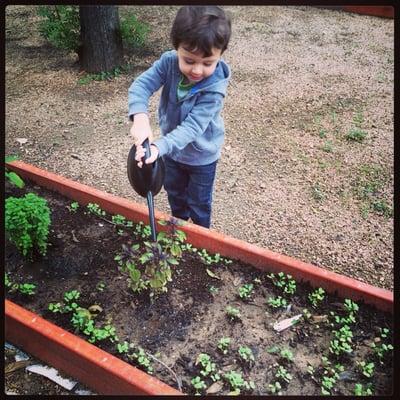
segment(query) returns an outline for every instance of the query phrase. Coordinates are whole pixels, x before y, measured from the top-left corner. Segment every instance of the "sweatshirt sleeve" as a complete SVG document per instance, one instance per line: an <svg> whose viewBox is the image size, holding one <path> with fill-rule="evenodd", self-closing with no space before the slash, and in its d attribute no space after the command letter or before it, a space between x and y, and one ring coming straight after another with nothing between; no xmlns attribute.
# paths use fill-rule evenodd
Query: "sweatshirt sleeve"
<svg viewBox="0 0 400 400"><path fill-rule="evenodd" d="M149 98L162 86L164 85L167 77L169 60L169 52L165 52L158 60L154 62L152 66L145 71L136 78L128 89L128 116L131 121L133 118L134 114L145 112L146 114L148 111Z"/></svg>
<svg viewBox="0 0 400 400"><path fill-rule="evenodd" d="M177 150L181 150L204 133L210 122L221 109L223 104L223 95L220 93L213 93L211 94L206 94L201 96L187 116L177 127L167 134L155 140L153 144L157 146L160 156L167 155Z"/></svg>

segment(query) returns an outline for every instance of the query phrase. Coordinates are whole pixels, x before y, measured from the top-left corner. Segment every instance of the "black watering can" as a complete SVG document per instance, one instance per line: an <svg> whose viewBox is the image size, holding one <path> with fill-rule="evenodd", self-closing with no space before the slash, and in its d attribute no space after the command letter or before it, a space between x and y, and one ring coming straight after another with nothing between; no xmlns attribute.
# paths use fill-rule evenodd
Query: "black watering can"
<svg viewBox="0 0 400 400"><path fill-rule="evenodd" d="M142 145L145 148L146 152L144 156L141 160L143 164L141 169L139 168L135 159L136 151L136 145L132 146L129 152L127 164L127 170L129 181L134 190L141 196L147 199L152 239L156 243L157 237L154 213L154 209L153 196L159 193L164 182L165 168L162 158L159 158L154 162L150 164L145 164L145 160L150 156L150 144L147 138Z"/></svg>

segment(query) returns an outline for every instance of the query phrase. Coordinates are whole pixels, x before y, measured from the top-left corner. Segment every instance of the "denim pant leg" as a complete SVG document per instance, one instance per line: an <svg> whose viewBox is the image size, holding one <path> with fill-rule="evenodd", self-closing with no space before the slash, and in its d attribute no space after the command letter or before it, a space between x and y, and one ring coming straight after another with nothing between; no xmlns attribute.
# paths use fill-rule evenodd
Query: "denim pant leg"
<svg viewBox="0 0 400 400"><path fill-rule="evenodd" d="M173 216L187 221L190 215L187 203L187 188L189 180L189 173L183 168L183 164L176 162L169 157L163 156L165 167L164 189L166 190L168 197L168 201L171 208L171 212Z"/></svg>
<svg viewBox="0 0 400 400"><path fill-rule="evenodd" d="M217 160L211 164L202 166L187 166L190 171L189 181L187 193L188 193L188 200L187 200L190 211L190 217L195 224L208 228L210 227L211 221L212 198L214 181L216 173Z"/></svg>

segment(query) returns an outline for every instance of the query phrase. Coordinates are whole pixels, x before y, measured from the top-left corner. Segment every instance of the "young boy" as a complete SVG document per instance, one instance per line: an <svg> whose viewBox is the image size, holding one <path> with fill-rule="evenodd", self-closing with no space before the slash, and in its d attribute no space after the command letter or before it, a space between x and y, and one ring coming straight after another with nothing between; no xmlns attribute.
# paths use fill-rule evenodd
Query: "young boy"
<svg viewBox="0 0 400 400"><path fill-rule="evenodd" d="M154 162L159 157L163 157L166 169L164 185L173 216L185 220L191 219L193 223L210 228L212 195L217 162L221 154L221 150L224 139L224 125L220 114L231 74L229 66L220 58L226 49L231 35L231 22L222 9L215 6L183 6L177 13L171 31L171 38L175 50L165 52L151 67L136 78L130 87L128 93L129 117L133 122L130 132L137 147L136 160L140 168L145 151L141 145L147 137L150 141L150 157L146 160L146 164ZM150 96L163 85L158 112L161 137L153 141L148 115L148 104Z"/></svg>

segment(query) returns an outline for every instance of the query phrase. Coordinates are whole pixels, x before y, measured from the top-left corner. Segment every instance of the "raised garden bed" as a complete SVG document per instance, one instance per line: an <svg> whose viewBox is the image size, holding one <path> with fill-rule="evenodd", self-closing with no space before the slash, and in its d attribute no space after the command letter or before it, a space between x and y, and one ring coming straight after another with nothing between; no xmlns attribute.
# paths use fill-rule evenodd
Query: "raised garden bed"
<svg viewBox="0 0 400 400"><path fill-rule="evenodd" d="M59 177L57 190L71 196L82 203L74 212L71 208L72 199L44 188L57 176L17 162L12 167L23 176L32 179L24 190L6 186L6 196L21 196L27 191L36 193L46 199L51 210L52 221L47 256L36 256L33 261L26 261L12 244L6 243L6 271L11 281L18 284L35 283L37 287L35 295L21 294L19 290L7 294L6 315L6 334L12 343L16 326L43 325L34 327L38 342L47 342L42 333L48 329L49 350L60 354L55 363L69 373L67 363L74 364L77 377L99 393L125 394L130 393L163 394L196 393L192 380L197 375L206 387L197 391L203 393L228 394L235 390L233 372L240 373L249 386L240 386L241 393L270 394L274 391L289 395L319 395L323 389L335 394L353 395L357 384L377 395L392 394L392 351L388 351L380 358L375 350L391 343L392 327L392 293L274 254L189 224L182 229L194 245L208 249L208 256L185 249L165 292L150 300L147 290L135 294L128 286L127 275L121 271L114 259L124 245L139 243L142 249L145 234L142 225L123 227L110 223L113 215L120 214L138 221L145 215L145 208L133 207L111 196L86 187L89 194L84 195L84 186ZM92 337L71 325L71 313L52 312L48 309L49 303L65 305L64 293L77 290L80 296L74 300L84 309L90 310L98 328L113 327L118 339L94 340L95 347L85 342ZM343 338L351 329L350 354L343 353L335 354L335 334ZM235 255L233 244L241 244L236 247L237 258L250 259L258 268L239 260L218 259L211 252L218 251L217 240L224 256ZM307 298L317 287L324 287L327 293L315 309ZM296 315L301 315L298 323L279 332L273 328L275 323ZM126 362L151 373L152 377L134 368L135 375L127 384L123 372ZM348 320L348 329L340 330L347 323L335 322L335 318L352 319L347 306L355 305L348 300L345 306L344 297L357 303L359 310L353 312L354 321ZM276 283L289 281L287 273L296 279L294 294L286 293ZM71 353L73 346L86 349L86 365L77 367L80 361ZM99 204L100 208L109 212L101 217L94 215L86 205L90 202ZM112 359L109 382L102 382L102 359L106 365ZM370 378L363 374L362 362L374 363L374 372ZM279 297L287 301L286 306L274 308L267 300ZM222 337L231 339L226 355L217 345ZM242 317L231 319L227 314L227 305L238 309ZM246 361L246 348L250 349L255 360ZM124 342L131 343L133 348L124 353ZM244 297L247 289L251 294L248 300L239 296L239 288ZM207 375L204 370L211 367L215 362L215 371ZM145 353L140 365L138 354L141 348ZM50 321L63 329L49 326L45 320ZM15 336L16 342L22 343L25 338ZM152 370L143 365L149 360ZM158 219L168 219L157 212ZM268 254L271 263L264 263ZM106 204L111 199L115 205ZM254 285L251 290L245 284Z"/></svg>

